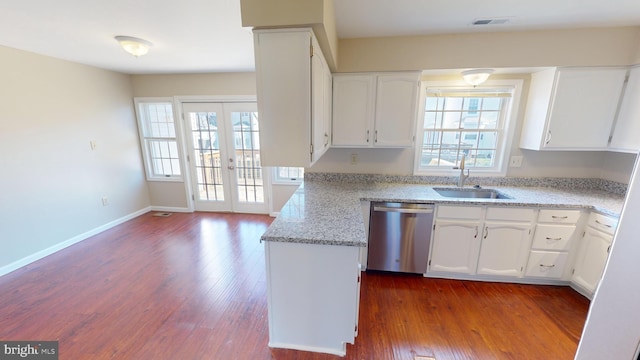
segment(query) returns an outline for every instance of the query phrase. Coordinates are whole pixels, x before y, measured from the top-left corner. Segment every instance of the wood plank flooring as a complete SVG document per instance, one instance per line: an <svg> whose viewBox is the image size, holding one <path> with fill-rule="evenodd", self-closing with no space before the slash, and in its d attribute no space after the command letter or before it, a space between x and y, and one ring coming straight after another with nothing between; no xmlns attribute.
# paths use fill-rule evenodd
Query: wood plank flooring
<svg viewBox="0 0 640 360"><path fill-rule="evenodd" d="M0 278L0 340L59 340L60 359L307 359L311 360L342 359L336 356L289 350L267 348L268 337L264 250L259 238L273 219L260 215L203 213L177 214L164 218L146 214ZM573 359L588 309L588 300L567 287L539 286L428 279L418 276L365 272L362 281L359 334L354 345L349 345L345 359L413 359L418 355L434 357L438 360L481 359Z"/></svg>

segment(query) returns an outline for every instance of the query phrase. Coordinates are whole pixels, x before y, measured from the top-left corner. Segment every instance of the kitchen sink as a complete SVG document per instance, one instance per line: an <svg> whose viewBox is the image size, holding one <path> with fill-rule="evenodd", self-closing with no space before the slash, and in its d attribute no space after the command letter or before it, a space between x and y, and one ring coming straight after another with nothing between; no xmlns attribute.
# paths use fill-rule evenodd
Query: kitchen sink
<svg viewBox="0 0 640 360"><path fill-rule="evenodd" d="M510 199L512 198L494 189L480 189L474 188L470 189L460 188L433 188L436 192L442 196L446 197L455 198L474 198L497 199Z"/></svg>

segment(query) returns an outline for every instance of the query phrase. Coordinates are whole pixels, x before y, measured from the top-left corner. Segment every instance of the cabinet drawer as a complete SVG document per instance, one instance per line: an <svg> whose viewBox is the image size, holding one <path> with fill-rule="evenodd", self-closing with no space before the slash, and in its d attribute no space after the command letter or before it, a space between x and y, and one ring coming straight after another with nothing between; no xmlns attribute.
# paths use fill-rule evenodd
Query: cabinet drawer
<svg viewBox="0 0 640 360"><path fill-rule="evenodd" d="M538 224L535 231L532 248L540 250L547 250L568 251L570 247L570 241L577 227L573 225L562 225L542 224Z"/></svg>
<svg viewBox="0 0 640 360"><path fill-rule="evenodd" d="M473 219L477 220L481 219L482 215L482 207L479 206L475 207L453 206L437 206L437 218L463 219Z"/></svg>
<svg viewBox="0 0 640 360"><path fill-rule="evenodd" d="M532 277L557 278L562 278L565 268L568 255L567 253L544 251L531 251L527 268L525 275Z"/></svg>
<svg viewBox="0 0 640 360"><path fill-rule="evenodd" d="M527 209L507 207L491 207L487 209L487 213L486 220L514 221L533 222L535 215L535 211L532 209Z"/></svg>
<svg viewBox="0 0 640 360"><path fill-rule="evenodd" d="M581 213L580 210L559 210L545 209L539 211L538 222L561 223L566 223L575 224L579 219Z"/></svg>
<svg viewBox="0 0 640 360"><path fill-rule="evenodd" d="M598 213L592 212L588 220L588 225L594 228L609 234L614 234L616 227L617 227L618 219L606 216Z"/></svg>

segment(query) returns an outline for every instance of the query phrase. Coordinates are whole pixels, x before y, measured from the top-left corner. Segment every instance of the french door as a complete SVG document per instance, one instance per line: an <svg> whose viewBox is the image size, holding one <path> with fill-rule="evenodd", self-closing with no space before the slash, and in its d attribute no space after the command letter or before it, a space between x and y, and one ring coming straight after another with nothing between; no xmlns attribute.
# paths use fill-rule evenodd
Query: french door
<svg viewBox="0 0 640 360"><path fill-rule="evenodd" d="M263 170L260 164L259 127L257 108L255 103L240 103L186 102L182 104L189 159L192 196L195 211L225 211L255 213L268 213L268 205Z"/></svg>

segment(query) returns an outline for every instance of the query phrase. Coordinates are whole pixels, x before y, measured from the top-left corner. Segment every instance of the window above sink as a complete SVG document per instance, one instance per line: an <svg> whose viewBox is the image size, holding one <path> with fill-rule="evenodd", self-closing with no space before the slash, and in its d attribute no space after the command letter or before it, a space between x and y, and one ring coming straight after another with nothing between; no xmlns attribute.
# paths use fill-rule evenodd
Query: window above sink
<svg viewBox="0 0 640 360"><path fill-rule="evenodd" d="M475 87L464 85L456 81L423 81L422 87L419 122L416 135L416 150L414 175L450 175L454 167L459 166L462 156L466 155L466 167L478 175L506 175L507 162L515 125L522 84L522 80L494 80Z"/></svg>

